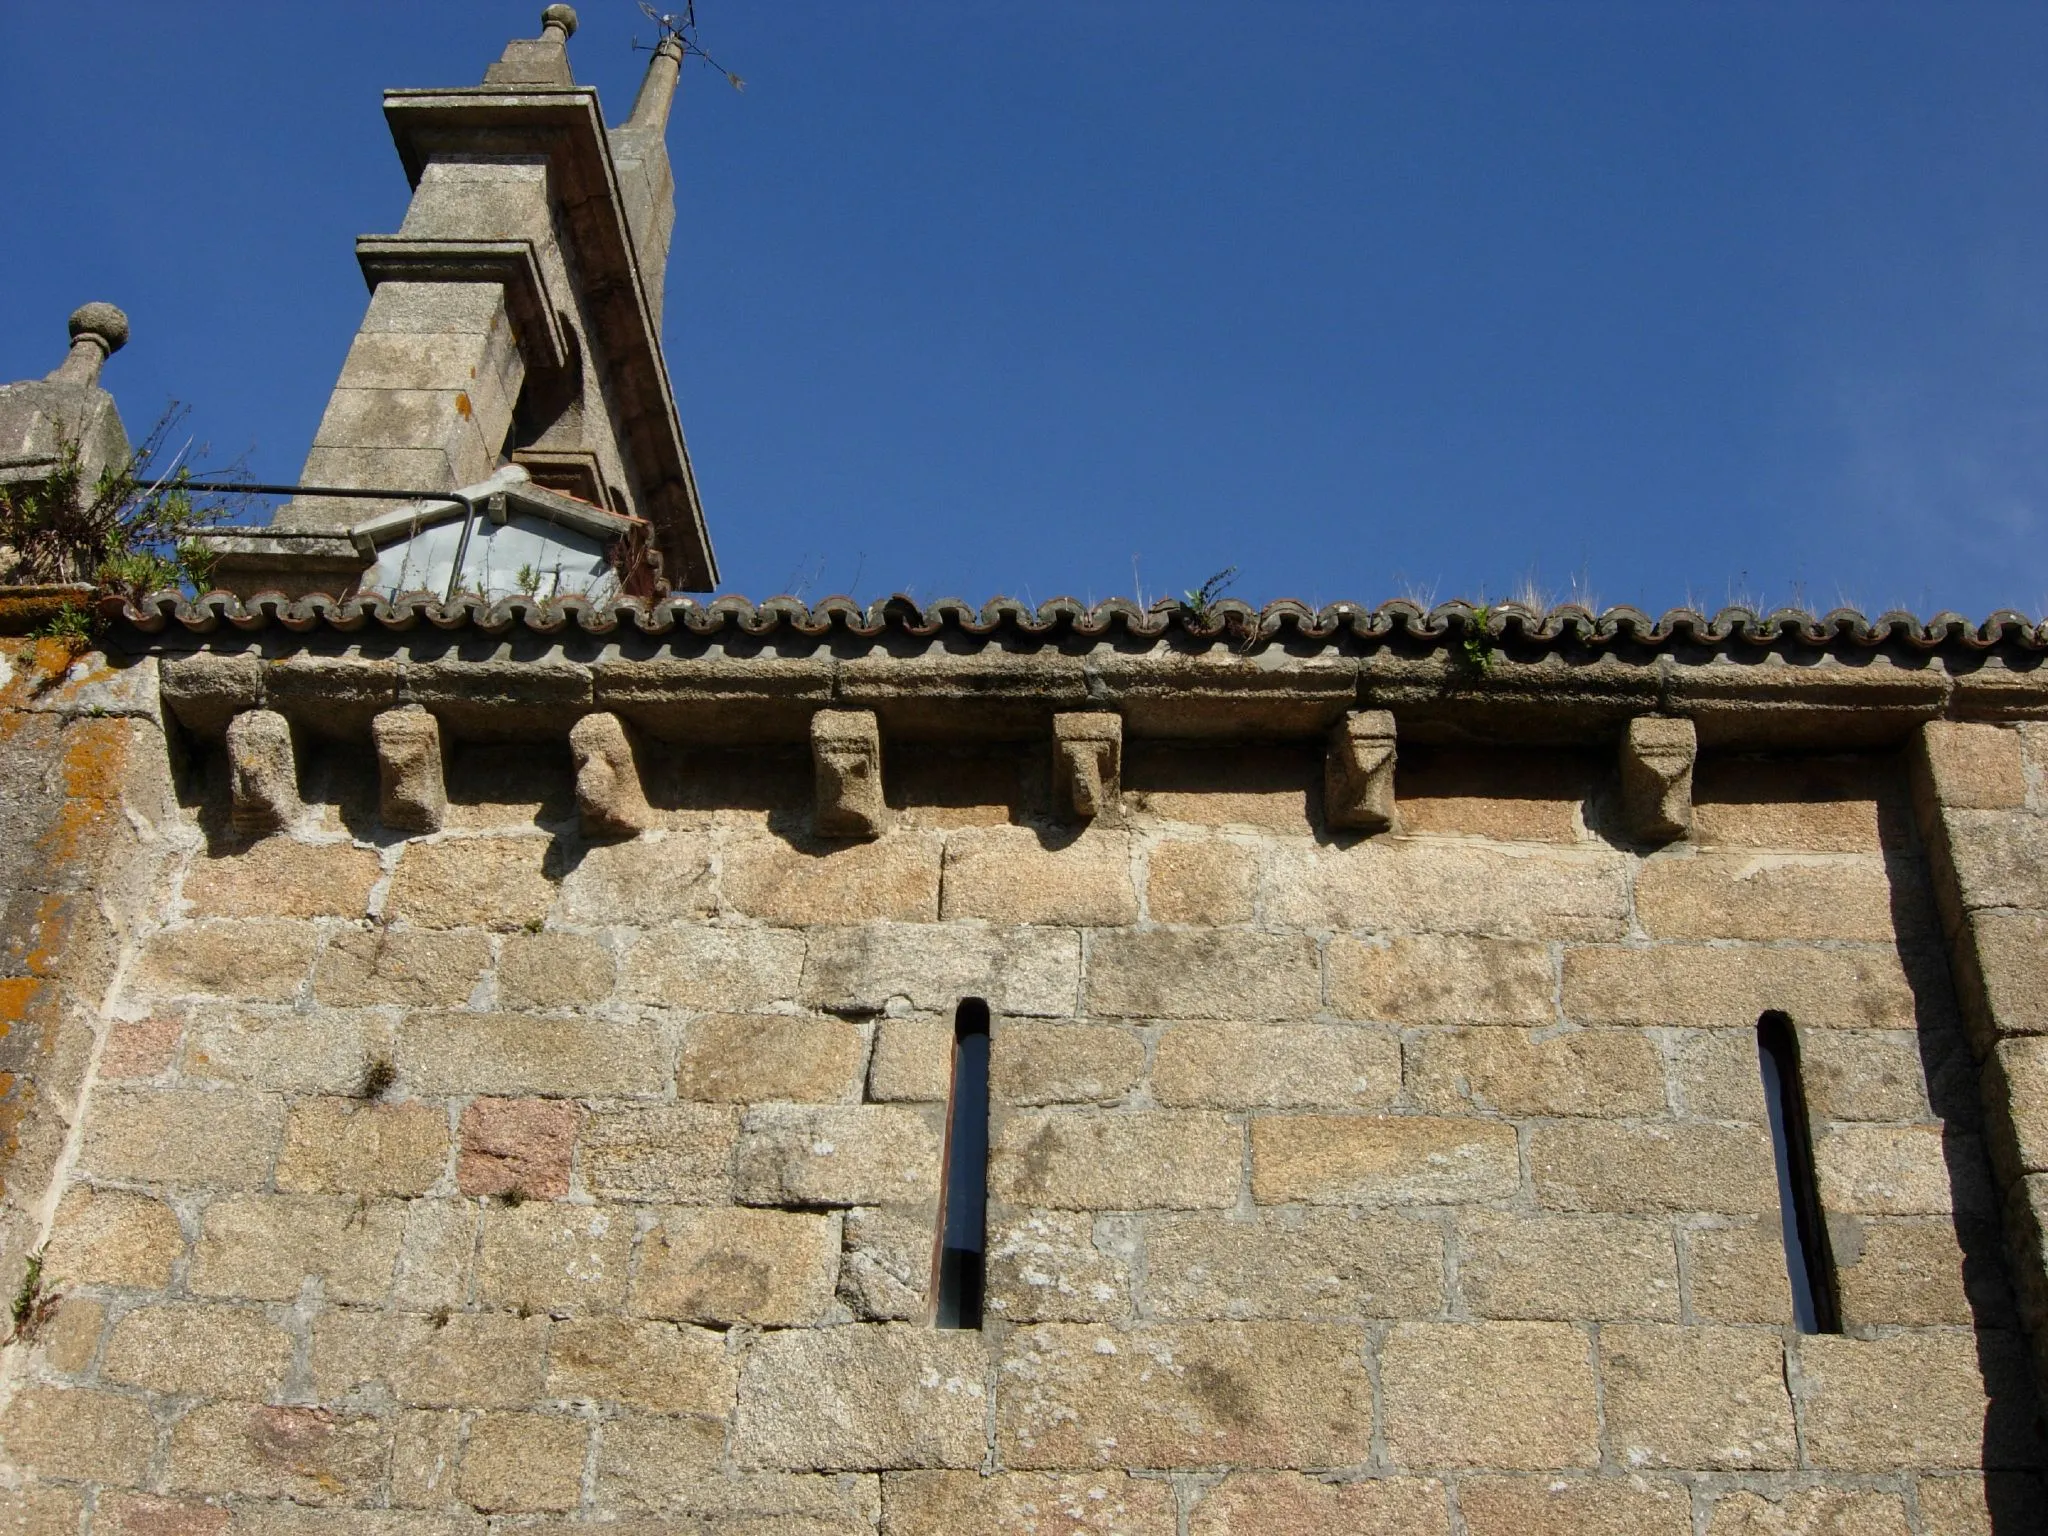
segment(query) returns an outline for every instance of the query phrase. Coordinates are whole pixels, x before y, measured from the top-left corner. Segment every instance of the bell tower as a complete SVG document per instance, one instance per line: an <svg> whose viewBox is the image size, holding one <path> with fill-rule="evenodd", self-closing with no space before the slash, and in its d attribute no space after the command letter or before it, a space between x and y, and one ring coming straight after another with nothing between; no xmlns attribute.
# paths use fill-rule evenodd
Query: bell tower
<svg viewBox="0 0 2048 1536"><path fill-rule="evenodd" d="M222 578L237 591L351 592L376 570L377 541L406 503L390 492L443 494L480 486L528 486L575 505L568 510L591 526L630 528L663 583L682 590L710 590L717 571L660 341L660 322L675 195L664 135L685 47L668 36L655 49L630 118L607 130L594 89L574 82L566 46L578 23L571 6L548 5L538 38L513 40L474 88L387 90L383 109L414 195L397 232L359 237L356 254L371 295L299 478L304 487L365 490L364 498L299 496L279 509L272 527L300 538L223 541ZM421 503L426 519L456 515L458 505Z"/></svg>

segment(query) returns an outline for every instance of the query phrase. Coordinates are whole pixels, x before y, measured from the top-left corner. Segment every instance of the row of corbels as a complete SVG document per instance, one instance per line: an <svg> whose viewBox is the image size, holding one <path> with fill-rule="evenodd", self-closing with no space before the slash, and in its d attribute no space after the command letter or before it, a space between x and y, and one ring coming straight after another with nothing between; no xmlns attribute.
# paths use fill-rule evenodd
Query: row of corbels
<svg viewBox="0 0 2048 1536"><path fill-rule="evenodd" d="M872 839L888 827L879 721L873 711L828 709L812 715L811 742L815 775L815 831L826 839ZM1640 716L1631 721L1620 745L1621 809L1627 833L1643 844L1665 843L1687 836L1692 824L1692 780L1698 740L1690 719ZM1350 711L1329 733L1325 763L1325 820L1333 828L1377 834L1396 829L1397 724L1390 710ZM380 773L380 814L386 826L426 834L440 829L447 809L441 729L432 713L416 705L384 711L371 724ZM580 717L569 734L582 827L591 836L628 837L656 825L657 816L647 801L629 728L615 713ZM301 813L293 738L285 715L260 708L236 715L227 729L234 825L245 834L260 834L292 825ZM1055 805L1077 820L1115 819L1121 799L1122 718L1113 712L1095 711L1053 715Z"/></svg>

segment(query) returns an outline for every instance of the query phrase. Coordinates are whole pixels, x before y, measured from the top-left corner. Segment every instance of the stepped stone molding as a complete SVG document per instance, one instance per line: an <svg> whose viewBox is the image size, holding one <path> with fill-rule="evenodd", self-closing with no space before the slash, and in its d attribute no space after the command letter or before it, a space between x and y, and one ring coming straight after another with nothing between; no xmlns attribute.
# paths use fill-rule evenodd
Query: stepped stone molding
<svg viewBox="0 0 2048 1536"><path fill-rule="evenodd" d="M1958 1001L1977 1061L1992 1166L2004 1203L2004 1225L2017 1298L2042 1382L2048 1385L2048 1000L2048 806L2028 779L2020 732L1991 725L1932 722L1921 729L1909 756L1916 814L1929 857L1936 902L1950 954Z"/></svg>
<svg viewBox="0 0 2048 1536"><path fill-rule="evenodd" d="M1053 719L1055 798L1061 809L1082 820L1116 820L1120 807L1123 722L1119 715L1097 711L1056 714Z"/></svg>
<svg viewBox="0 0 2048 1536"><path fill-rule="evenodd" d="M1672 842L1687 837L1693 823L1693 771L1698 751L1697 729L1690 719L1643 717L1630 721L1622 741L1620 759L1623 822L1632 837L1645 844Z"/></svg>
<svg viewBox="0 0 2048 1536"><path fill-rule="evenodd" d="M624 723L614 714L601 713L584 716L570 730L569 739L575 766L576 795L584 833L599 837L632 836L653 826L656 818L645 797L630 736Z"/></svg>
<svg viewBox="0 0 2048 1536"><path fill-rule="evenodd" d="M883 788L880 729L873 711L849 710L819 710L811 719L811 739L816 779L815 831L826 838L870 839L878 836L887 828L888 818Z"/></svg>
<svg viewBox="0 0 2048 1536"><path fill-rule="evenodd" d="M237 715L227 726L226 739L232 786L232 821L238 832L259 835L289 827L303 812L297 785L296 760L290 724L284 715L272 710L252 709Z"/></svg>
<svg viewBox="0 0 2048 1536"><path fill-rule="evenodd" d="M409 705L381 713L372 721L372 733L380 769L380 817L390 826L412 832L438 832L445 816L446 798L440 727L433 714L418 705Z"/></svg>
<svg viewBox="0 0 2048 1536"><path fill-rule="evenodd" d="M1372 832L1390 831L1396 824L1395 774L1397 757L1397 734L1394 714L1386 709L1350 712L1331 732L1325 763L1325 806L1327 822L1334 828Z"/></svg>

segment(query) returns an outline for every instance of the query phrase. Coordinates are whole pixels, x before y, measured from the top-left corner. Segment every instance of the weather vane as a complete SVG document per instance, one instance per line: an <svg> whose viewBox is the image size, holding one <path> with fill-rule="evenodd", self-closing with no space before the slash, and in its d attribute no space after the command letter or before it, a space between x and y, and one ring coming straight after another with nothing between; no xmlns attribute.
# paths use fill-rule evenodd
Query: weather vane
<svg viewBox="0 0 2048 1536"><path fill-rule="evenodd" d="M658 12L647 0L640 0L640 9L660 29L660 43L675 40L685 58L695 56L724 75L735 90L744 91L745 82L739 75L724 68L698 43L695 0L684 0L682 11L671 13ZM635 38L634 47L641 47Z"/></svg>

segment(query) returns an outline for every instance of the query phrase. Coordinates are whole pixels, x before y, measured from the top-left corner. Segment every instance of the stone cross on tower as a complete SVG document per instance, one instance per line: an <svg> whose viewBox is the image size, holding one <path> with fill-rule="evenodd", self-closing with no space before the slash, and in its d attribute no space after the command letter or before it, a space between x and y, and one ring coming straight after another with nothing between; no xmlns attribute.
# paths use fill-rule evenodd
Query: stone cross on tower
<svg viewBox="0 0 2048 1536"><path fill-rule="evenodd" d="M429 493L521 489L543 522L579 527L585 540L629 537L656 554L664 581L683 590L709 590L717 572L663 357L659 330L675 196L664 135L684 49L677 38L658 45L629 120L607 131L594 89L574 82L567 52L576 12L557 3L544 11L540 37L513 40L476 88L386 91L384 111L414 192L398 232L359 238L356 252L372 295L300 476L304 486ZM306 536L292 541L227 541L221 571L231 589L344 592L389 578L400 567L383 549L397 530L461 513L454 503L420 503L409 523L395 500L300 497L280 509L274 527ZM452 585L488 587L460 572Z"/></svg>

